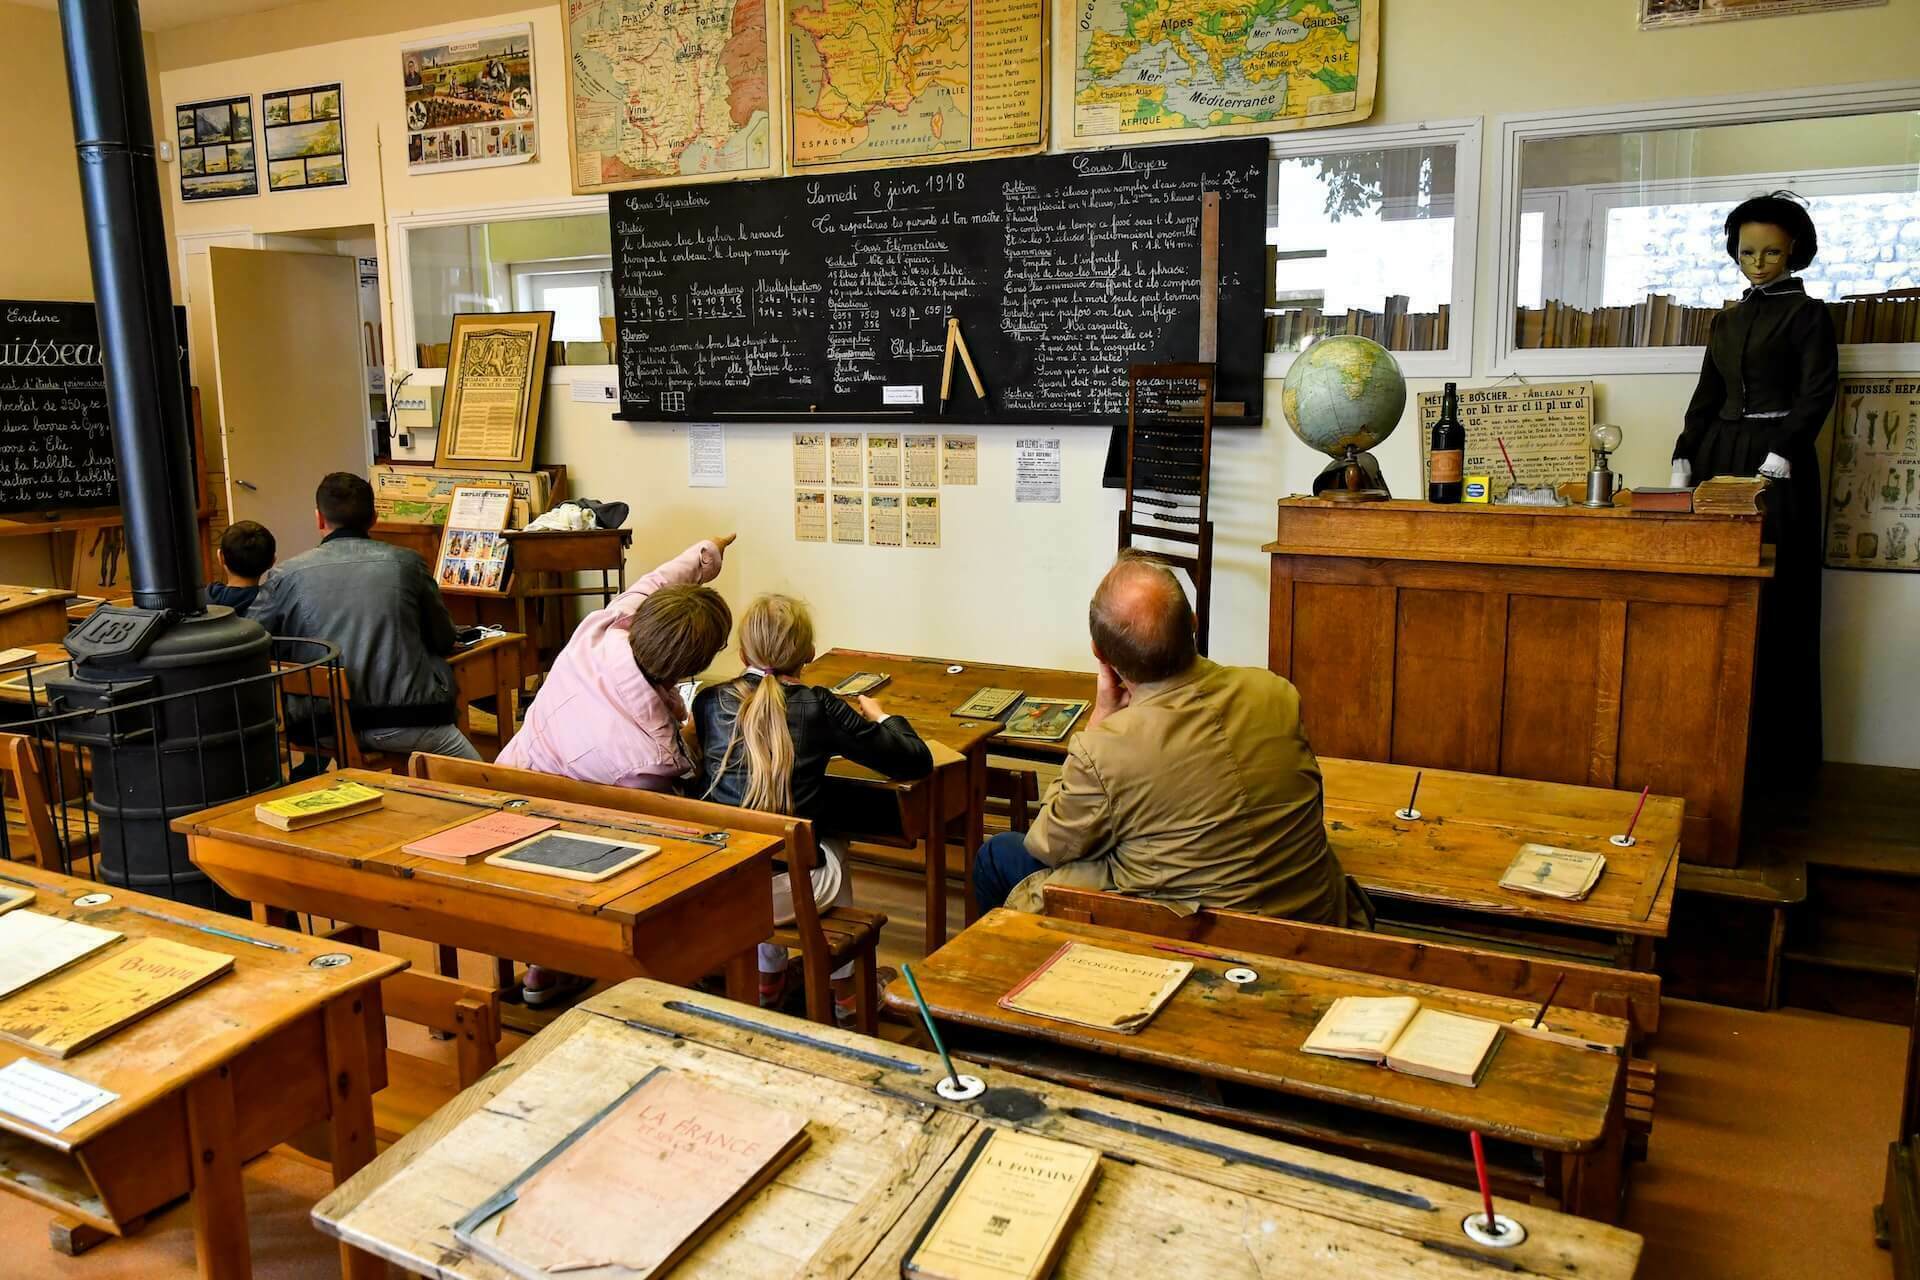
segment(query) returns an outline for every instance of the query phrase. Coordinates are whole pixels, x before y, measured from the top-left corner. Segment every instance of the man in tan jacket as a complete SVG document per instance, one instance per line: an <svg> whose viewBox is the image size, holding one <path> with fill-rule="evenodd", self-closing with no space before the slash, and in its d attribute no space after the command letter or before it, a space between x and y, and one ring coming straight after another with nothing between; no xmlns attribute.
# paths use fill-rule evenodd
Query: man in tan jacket
<svg viewBox="0 0 1920 1280"><path fill-rule="evenodd" d="M1298 692L1288 681L1266 670L1220 666L1196 655L1192 614L1178 580L1152 560L1127 552L1102 580L1089 609L1093 653L1099 665L1097 699L1086 726L1070 743L1068 759L1028 832L996 834L981 850L974 866L974 892L982 912L1001 905L1037 913L1046 882L1137 895L1180 906L1230 908L1315 922L1367 927L1365 896L1350 887L1324 831L1321 772L1301 726Z"/></svg>

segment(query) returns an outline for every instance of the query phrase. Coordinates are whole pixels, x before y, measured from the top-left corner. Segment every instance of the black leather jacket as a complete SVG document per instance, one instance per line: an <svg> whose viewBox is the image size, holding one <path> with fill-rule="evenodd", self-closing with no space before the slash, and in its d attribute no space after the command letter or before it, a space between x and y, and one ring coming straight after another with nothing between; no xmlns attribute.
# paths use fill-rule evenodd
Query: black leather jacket
<svg viewBox="0 0 1920 1280"><path fill-rule="evenodd" d="M794 816L817 821L824 820L823 782L830 759L837 755L899 781L924 776L934 767L930 751L905 718L895 715L877 724L867 721L850 703L823 687L785 683L787 722L794 746L792 789ZM747 672L741 680L703 689L695 698L692 713L700 744L699 777L693 795L736 806L741 806L749 779L745 748L737 745L724 773L715 778L732 736L742 694L763 677Z"/></svg>
<svg viewBox="0 0 1920 1280"><path fill-rule="evenodd" d="M1716 421L1750 420L1747 428L1760 434L1759 449L1793 460L1811 455L1814 441L1834 404L1838 375L1837 338L1825 303L1808 297L1800 280L1789 276L1766 287L1750 289L1738 305L1714 317L1698 386L1685 414L1685 424L1672 456L1697 463L1696 451L1705 432Z"/></svg>

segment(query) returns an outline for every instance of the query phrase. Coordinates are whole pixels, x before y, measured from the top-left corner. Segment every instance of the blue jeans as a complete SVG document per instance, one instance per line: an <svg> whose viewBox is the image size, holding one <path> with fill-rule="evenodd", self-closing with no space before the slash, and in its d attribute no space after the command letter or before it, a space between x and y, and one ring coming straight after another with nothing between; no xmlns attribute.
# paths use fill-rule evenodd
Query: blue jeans
<svg viewBox="0 0 1920 1280"><path fill-rule="evenodd" d="M358 736L364 750L405 755L415 751L476 761L483 759L456 724L447 725L374 729L361 731Z"/></svg>
<svg viewBox="0 0 1920 1280"><path fill-rule="evenodd" d="M977 854L973 867L972 886L978 908L981 914L1003 905L1015 886L1035 872L1046 869L1046 865L1027 852L1023 833L1009 831L997 834L988 839Z"/></svg>

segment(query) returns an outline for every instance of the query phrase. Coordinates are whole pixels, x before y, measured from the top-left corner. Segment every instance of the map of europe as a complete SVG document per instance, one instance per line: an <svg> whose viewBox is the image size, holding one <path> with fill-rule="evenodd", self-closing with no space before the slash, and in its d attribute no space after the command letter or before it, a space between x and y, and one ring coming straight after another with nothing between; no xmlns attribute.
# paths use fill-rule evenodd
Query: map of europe
<svg viewBox="0 0 1920 1280"><path fill-rule="evenodd" d="M1378 0L1068 0L1073 6L1071 144L1103 140L1189 137L1346 123L1370 115L1378 41Z"/></svg>
<svg viewBox="0 0 1920 1280"><path fill-rule="evenodd" d="M590 192L655 183L773 175L780 172L781 156L774 126L768 0L566 0L576 192Z"/></svg>

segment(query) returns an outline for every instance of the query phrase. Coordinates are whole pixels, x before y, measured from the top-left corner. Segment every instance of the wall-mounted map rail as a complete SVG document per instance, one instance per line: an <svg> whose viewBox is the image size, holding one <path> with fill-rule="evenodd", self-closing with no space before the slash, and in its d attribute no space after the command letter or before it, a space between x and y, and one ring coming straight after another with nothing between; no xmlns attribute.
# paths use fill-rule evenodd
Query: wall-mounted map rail
<svg viewBox="0 0 1920 1280"><path fill-rule="evenodd" d="M1257 426L1262 395L1267 143L1251 140L1036 157L704 187L618 192L609 196L616 266L621 418L634 421L937 419L948 318L957 317L992 404L983 406L958 379L945 421L1036 425L1111 424L1125 419L1129 365L1194 360L1199 352L1206 270L1201 235L1203 195L1219 194L1217 398L1256 407L1240 424Z"/></svg>

